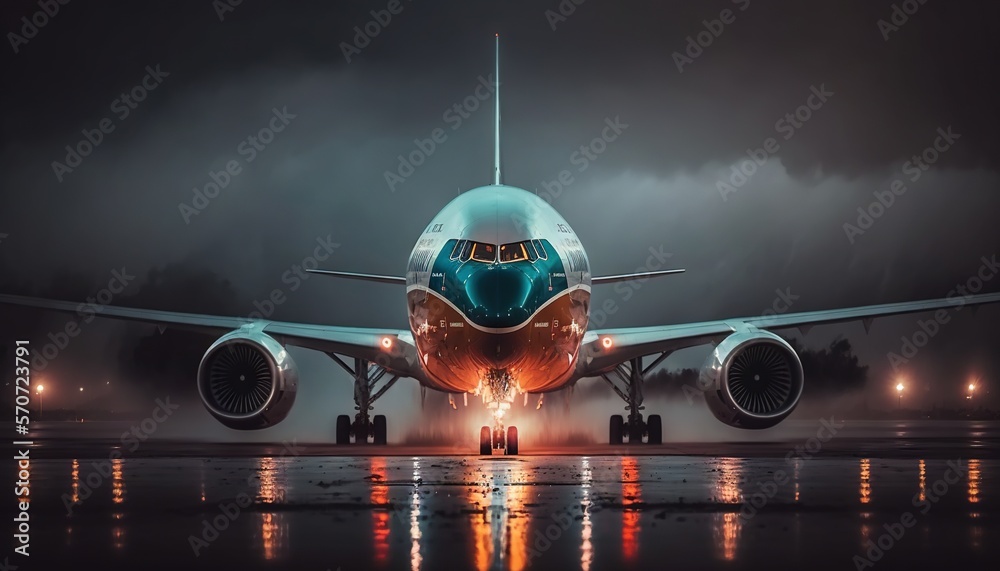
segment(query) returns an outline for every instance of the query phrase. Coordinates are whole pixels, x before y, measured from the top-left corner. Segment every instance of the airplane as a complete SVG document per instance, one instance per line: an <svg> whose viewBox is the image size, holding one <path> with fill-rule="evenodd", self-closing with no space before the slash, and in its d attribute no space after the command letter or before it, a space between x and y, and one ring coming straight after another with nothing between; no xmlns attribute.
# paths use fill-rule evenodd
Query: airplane
<svg viewBox="0 0 1000 571"><path fill-rule="evenodd" d="M593 277L585 248L567 221L547 202L532 192L502 183L500 143L499 40L496 36L493 183L458 194L429 222L410 254L404 277L312 269L315 274L405 286L409 330L344 327L105 306L98 316L149 323L221 336L206 350L196 373L197 390L208 412L224 425L237 430L263 429L281 422L293 407L299 375L287 345L324 352L354 378L355 417L337 416L335 442L387 444L386 415L371 415L376 401L400 378L414 378L425 388L448 393L453 408L455 395L479 397L492 415L492 425L480 429L480 454L519 454L517 427L504 425L505 416L517 397L542 396L588 377L602 377L624 401L629 416L611 415L608 432L610 444L662 443L662 421L660 415L643 416L643 378L675 350L700 345L714 345L699 378L710 412L724 424L747 429L767 429L786 419L800 401L805 381L801 361L792 346L773 331L795 328L803 331L814 325L861 320L867 329L876 317L1000 302L998 293L800 313L791 313L649 327L589 330L591 286L683 273L683 268ZM0 303L75 313L78 303L0 294Z"/></svg>

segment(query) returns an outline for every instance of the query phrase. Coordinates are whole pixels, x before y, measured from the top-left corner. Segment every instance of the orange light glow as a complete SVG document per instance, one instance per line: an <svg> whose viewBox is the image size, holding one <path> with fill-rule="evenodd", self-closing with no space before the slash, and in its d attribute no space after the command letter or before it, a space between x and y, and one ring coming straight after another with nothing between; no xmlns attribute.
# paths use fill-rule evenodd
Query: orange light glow
<svg viewBox="0 0 1000 571"><path fill-rule="evenodd" d="M79 502L79 465L78 460L74 459L72 460L71 477L71 484L72 496L71 498L74 504Z"/></svg>
<svg viewBox="0 0 1000 571"><path fill-rule="evenodd" d="M609 349L611 348L613 344L613 340L609 337L605 337L603 338L602 339L602 345L605 349Z"/></svg>
<svg viewBox="0 0 1000 571"><path fill-rule="evenodd" d="M718 501L728 504L739 504L743 499L740 483L742 478L742 460L734 458L720 458L718 465L718 479L715 483L715 495ZM721 557L728 561L735 560L741 531L742 523L739 512L727 512L715 515L716 523L713 529L717 544L721 549Z"/></svg>
<svg viewBox="0 0 1000 571"><path fill-rule="evenodd" d="M868 504L871 500L871 489L870 480L871 474L870 463L870 459L861 459L860 464L860 487L859 491L860 495L860 502L863 504Z"/></svg>
<svg viewBox="0 0 1000 571"><path fill-rule="evenodd" d="M112 502L119 505L125 501L126 490L123 471L123 459L117 458L112 460Z"/></svg>
<svg viewBox="0 0 1000 571"><path fill-rule="evenodd" d="M624 457L621 462L623 519L622 524L622 548L624 558L628 561L634 561L638 554L640 526L640 512L632 506L641 502L641 488L639 481L638 463L634 457Z"/></svg>
<svg viewBox="0 0 1000 571"><path fill-rule="evenodd" d="M383 348L387 349L391 348L392 344L392 339L389 337L383 337L381 340L381 344Z"/></svg>
<svg viewBox="0 0 1000 571"><path fill-rule="evenodd" d="M390 514L388 509L377 509L372 511L373 525L373 533L375 560L380 563L387 561L389 552ZM372 504L376 506L388 506L388 488L386 484L386 463L384 458L372 458L371 463L371 472L372 476L370 498Z"/></svg>
<svg viewBox="0 0 1000 571"><path fill-rule="evenodd" d="M968 499L969 503L978 503L980 499L980 484L982 476L981 471L981 464L979 459L970 459L968 462Z"/></svg>
<svg viewBox="0 0 1000 571"><path fill-rule="evenodd" d="M287 523L284 512L263 512L259 514L260 520L260 535L264 559L270 561L284 556L286 549ZM271 457L263 457L258 460L258 466L259 478L256 498L258 502L264 504L283 503L285 499L284 492L283 465Z"/></svg>
<svg viewBox="0 0 1000 571"><path fill-rule="evenodd" d="M925 460L920 459L918 464L919 472L919 499L921 502L926 501L926 464Z"/></svg>

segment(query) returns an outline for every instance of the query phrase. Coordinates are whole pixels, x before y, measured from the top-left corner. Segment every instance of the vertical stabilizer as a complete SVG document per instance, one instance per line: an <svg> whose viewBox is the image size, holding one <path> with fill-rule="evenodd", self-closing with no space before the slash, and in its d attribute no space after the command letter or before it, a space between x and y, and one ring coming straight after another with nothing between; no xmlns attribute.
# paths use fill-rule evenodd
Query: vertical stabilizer
<svg viewBox="0 0 1000 571"><path fill-rule="evenodd" d="M493 185L501 185L500 139L500 93L499 70L499 35L497 32L496 37L496 46L495 67L494 82L496 86L496 90L494 94L495 102L495 157Z"/></svg>

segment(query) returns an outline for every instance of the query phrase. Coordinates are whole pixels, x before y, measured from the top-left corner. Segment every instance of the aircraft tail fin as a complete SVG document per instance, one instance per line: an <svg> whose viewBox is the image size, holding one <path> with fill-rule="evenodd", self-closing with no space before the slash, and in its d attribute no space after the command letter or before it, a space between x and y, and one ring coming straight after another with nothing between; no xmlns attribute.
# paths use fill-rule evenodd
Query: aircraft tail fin
<svg viewBox="0 0 1000 571"><path fill-rule="evenodd" d="M495 119L494 123L495 131L495 137L494 144L495 148L493 185L501 185L500 135L500 93L499 70L499 35L497 32L496 37L495 70L494 79L496 87L494 95L495 101Z"/></svg>

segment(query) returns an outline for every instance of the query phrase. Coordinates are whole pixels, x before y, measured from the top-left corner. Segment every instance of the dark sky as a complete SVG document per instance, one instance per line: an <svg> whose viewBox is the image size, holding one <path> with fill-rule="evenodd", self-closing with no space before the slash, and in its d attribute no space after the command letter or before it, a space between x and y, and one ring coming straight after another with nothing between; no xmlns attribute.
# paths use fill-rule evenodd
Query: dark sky
<svg viewBox="0 0 1000 571"><path fill-rule="evenodd" d="M390 2L269 2L246 0L220 17L213 2L76 2L67 3L25 42L13 38L39 8L35 2L5 2L0 177L0 282L44 290L67 275L79 275L96 292L121 266L140 277L165 266L229 279L245 315L275 287L289 294L274 318L359 326L406 326L403 293L392 287L312 278L291 293L281 275L312 253L319 237L340 245L323 267L400 275L414 241L429 219L459 191L489 183L492 164L491 99L454 129L444 113L474 94L480 78L492 73L494 32L501 33L505 183L541 191L565 169L574 179L552 202L580 235L596 275L632 271L644 264L651 248L662 248L688 273L647 283L629 296L608 286L595 289L595 308L610 299L617 309L604 326L650 325L759 314L775 302L777 289L797 295L790 312L942 297L1000 253L1000 138L995 83L1000 5L994 2L897 2L896 30L878 23L894 18L893 1L716 0L706 2L510 1L400 1L401 10L348 63L343 47ZM995 328L1000 308L956 314L899 374L945 402L975 374L1000 383ZM815 328L803 342L818 347L846 334L871 370L872 397L882 400L894 378L886 356L917 330L919 315L879 320L867 336L860 324ZM438 127L448 136L411 176L391 190L384 176ZM780 146L743 186L723 197L716 185L771 136ZM189 224L178 209L234 159L243 169ZM898 178L908 187L853 243L843 229ZM59 181L51 166L104 120L115 129ZM571 157L616 118L629 126L581 173ZM267 126L275 107L295 116L249 163L239 149L244 140ZM908 164L948 128L959 135L914 182ZM149 66L167 73L124 118L116 99L141 83ZM812 88L832 94L793 129L782 119L809 102ZM676 61L693 37L711 37L710 27L718 33L679 70ZM192 309L201 292L192 287L169 300L170 309ZM673 356L673 366L698 366L706 354L704 347ZM998 279L986 282L983 291L1000 291Z"/></svg>

